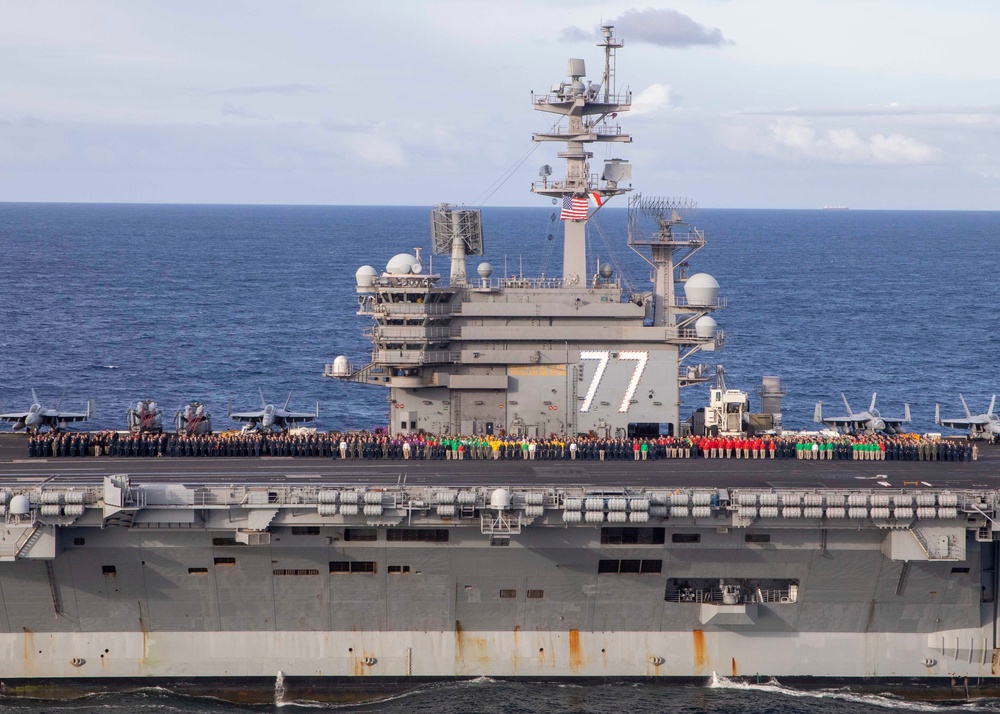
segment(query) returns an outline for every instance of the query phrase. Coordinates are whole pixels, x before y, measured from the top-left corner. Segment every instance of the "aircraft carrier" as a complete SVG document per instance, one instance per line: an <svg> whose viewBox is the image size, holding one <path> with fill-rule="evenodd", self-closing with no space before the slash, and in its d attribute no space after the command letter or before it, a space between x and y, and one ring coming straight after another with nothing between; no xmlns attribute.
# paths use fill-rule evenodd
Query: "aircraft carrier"
<svg viewBox="0 0 1000 714"><path fill-rule="evenodd" d="M995 695L1000 656L997 607L998 451L986 446L976 462L797 461L689 459L646 461L383 461L289 458L146 458L26 459L24 437L0 437L0 640L2 693L40 696L154 685L242 700L323 699L410 687L427 680L482 677L543 679L692 681L722 676L915 692L930 698ZM536 437L585 434L609 438L681 431L681 390L709 380L694 358L723 346L712 312L726 305L715 279L688 266L706 238L679 218L685 201L631 195L631 167L620 158L592 168L592 143L629 143L616 120L630 108L630 94L616 87L615 60L622 43L605 26L601 78L588 82L583 60L570 60L566 78L532 97L532 107L557 119L536 141L563 143L564 177L543 166L533 192L557 203L564 228L563 273L557 277L531 277L482 262L470 276L467 258L485 253L479 212L445 204L432 210L430 252L395 255L382 271L365 266L357 272L358 312L372 318L372 359L356 369L342 356L325 368L329 377L364 384L378 405L386 395L391 435L435 434ZM615 266L587 261L587 225L594 212L615 199L629 205L628 244L649 262L652 289L632 292ZM434 254L447 255L448 279L432 270Z"/></svg>

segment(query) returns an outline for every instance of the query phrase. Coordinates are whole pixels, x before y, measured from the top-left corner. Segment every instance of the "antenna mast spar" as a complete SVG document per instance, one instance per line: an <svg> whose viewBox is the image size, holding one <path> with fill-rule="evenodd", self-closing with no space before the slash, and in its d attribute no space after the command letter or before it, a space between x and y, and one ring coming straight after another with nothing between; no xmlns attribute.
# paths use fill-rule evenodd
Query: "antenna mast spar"
<svg viewBox="0 0 1000 714"><path fill-rule="evenodd" d="M604 75L600 85L582 81L586 74L584 59L569 59L567 73L571 80L552 85L548 93L531 95L535 110L562 115L566 120L547 132L533 134L533 141L563 141L567 147L558 155L566 160L565 178L551 180L547 174L532 186L532 192L554 198L563 204L564 239L563 262L563 285L567 287L579 286L587 277L586 232L590 198L600 203L609 198L630 191L632 187L618 185L631 179L631 167L626 160L610 159L600 177L590 173L589 161L594 154L586 149L590 143L631 143L631 136L624 134L614 121L619 113L630 110L631 94L627 91L620 95L612 87L615 69L615 51L624 44L613 37L613 26L602 26L603 40L597 45L604 48L605 60Z"/></svg>

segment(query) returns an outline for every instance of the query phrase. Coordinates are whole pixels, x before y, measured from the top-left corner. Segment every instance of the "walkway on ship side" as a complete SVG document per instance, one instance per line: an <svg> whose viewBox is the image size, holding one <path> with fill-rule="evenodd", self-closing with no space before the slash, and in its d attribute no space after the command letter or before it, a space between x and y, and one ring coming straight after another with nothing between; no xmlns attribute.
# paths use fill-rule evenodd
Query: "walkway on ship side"
<svg viewBox="0 0 1000 714"><path fill-rule="evenodd" d="M873 488L1000 489L1000 446L981 445L977 462L747 460L725 459L672 459L652 461L491 461L337 460L307 457L262 457L112 458L106 457L27 459L24 434L0 434L0 484L55 483L98 483L108 474L129 474L136 484L153 482L268 484L319 483L357 486L428 485L459 487L494 486L574 487L671 489L686 487L713 488L820 488L843 489Z"/></svg>

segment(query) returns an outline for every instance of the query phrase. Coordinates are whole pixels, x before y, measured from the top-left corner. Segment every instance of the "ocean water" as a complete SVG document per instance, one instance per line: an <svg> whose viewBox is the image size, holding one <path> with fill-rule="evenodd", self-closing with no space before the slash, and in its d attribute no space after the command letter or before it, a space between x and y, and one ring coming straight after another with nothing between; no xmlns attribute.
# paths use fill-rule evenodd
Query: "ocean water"
<svg viewBox="0 0 1000 714"><path fill-rule="evenodd" d="M598 714L626 712L633 714L733 714L749 712L772 714L889 714L896 711L946 714L1000 711L1000 700L922 702L884 694L859 694L846 689L801 690L787 687L775 680L758 683L732 682L723 678L710 678L702 685L677 686L638 684L579 685L503 682L482 678L470 681L426 685L404 694L373 701L331 705L305 700L278 699L272 704L244 705L232 704L211 698L180 695L155 687L127 693L92 695L73 700L26 700L0 697L0 706L6 714L182 714L251 714L271 712L339 712L346 714Z"/></svg>
<svg viewBox="0 0 1000 714"><path fill-rule="evenodd" d="M368 428L386 423L383 394L369 387L321 379L322 365L345 353L356 366L367 362L369 347L361 333L369 323L355 314L354 272L365 263L381 270L392 255L421 246L430 254L428 209L420 207L331 207L0 204L0 403L4 409L26 408L34 387L43 403L84 410L87 398L98 402L93 428L124 428L127 405L145 397L158 401L168 418L191 399L208 403L218 429L229 425L226 410L257 408L260 388L270 402L284 402L291 391L291 409L308 410L320 403L319 429ZM752 392L763 375L779 375L786 386L785 425L809 429L816 400L828 403L827 413L842 411L841 391L859 411L876 391L883 415L902 414L904 401L912 404L915 431L933 430L934 403L941 402L943 414L961 414L960 391L978 414L1000 388L1000 283L1000 212L700 210L686 217L706 234L708 245L692 259L691 272L708 272L718 279L730 306L715 314L728 346L697 360L725 365L728 385ZM560 225L551 207L484 209L485 255L497 274L558 275L561 269ZM591 223L590 263L612 262L634 291L649 289L649 268L624 245L625 209L603 209ZM707 402L707 388L696 386L683 393L687 410ZM434 255L433 270L447 274L448 258Z"/></svg>
<svg viewBox="0 0 1000 714"><path fill-rule="evenodd" d="M292 393L291 408L307 410L319 401L321 429L368 428L386 423L382 392L321 378L323 364L344 353L357 365L365 363L368 346L361 333L368 323L355 313L354 272L365 263L381 269L392 255L421 246L428 254L428 209L415 207L314 207L0 204L0 401L4 410L27 407L33 387L44 401L74 410L93 397L99 409L94 428L123 428L126 407L137 399L155 398L168 415L190 400L205 401L222 429L228 404L239 409L257 407L259 388L275 403ZM904 400L912 404L915 431L931 430L935 401L945 413L960 414L959 391L977 412L1000 387L1000 284L1000 213L700 210L688 218L707 233L708 245L692 259L692 272L709 272L718 279L730 305L716 316L727 337L727 349L703 357L725 364L729 385L752 391L763 375L778 374L786 384L785 424L808 429L817 399L837 405L842 390L862 409L876 390L883 414L900 414ZM310 708L373 712L635 712L770 712L774 713L998 710L995 699L960 705L924 704L839 690L806 692L771 682L745 685L721 680L697 686L612 685L587 687L483 681L432 685L384 702L336 707L291 701L251 707L183 696L156 689L63 702L0 699L3 712L149 713L274 711ZM560 223L548 208L485 208L486 256L496 274L559 275L561 258ZM608 208L592 221L590 263L611 261L636 291L648 289L648 268L624 246L625 210ZM684 393L688 408L705 403L707 389L695 388ZM447 272L447 258L434 256L434 271Z"/></svg>

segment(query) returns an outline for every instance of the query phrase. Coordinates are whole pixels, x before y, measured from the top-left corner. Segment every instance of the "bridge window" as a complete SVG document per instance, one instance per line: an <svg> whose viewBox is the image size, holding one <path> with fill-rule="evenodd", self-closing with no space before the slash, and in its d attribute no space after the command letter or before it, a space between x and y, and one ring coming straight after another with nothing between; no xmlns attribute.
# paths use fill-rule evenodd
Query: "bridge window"
<svg viewBox="0 0 1000 714"><path fill-rule="evenodd" d="M672 543L685 544L700 543L701 538L701 534L696 534L674 533L672 536Z"/></svg>

